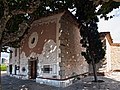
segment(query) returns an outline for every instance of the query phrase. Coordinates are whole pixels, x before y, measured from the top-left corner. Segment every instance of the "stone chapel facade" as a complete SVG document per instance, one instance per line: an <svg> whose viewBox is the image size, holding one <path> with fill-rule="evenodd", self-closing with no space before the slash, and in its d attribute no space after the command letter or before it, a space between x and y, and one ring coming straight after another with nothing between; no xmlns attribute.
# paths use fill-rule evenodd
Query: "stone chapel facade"
<svg viewBox="0 0 120 90"><path fill-rule="evenodd" d="M84 58L81 54L81 52L85 50L81 45L80 42L81 37L80 34L77 21L73 15L68 11L63 12L44 17L33 22L31 27L28 33L23 39L21 43L21 47L19 48L11 48L13 52L10 56L9 67L8 73L9 75L24 79L35 79L37 83L47 84L59 87L65 87L72 84L77 76L83 75L87 73L92 71L90 66L87 63ZM97 71L100 72L105 73L109 72L113 70L120 70L120 44L113 43L111 36L109 32L101 32L100 35L101 39L103 43L103 48L104 46L106 54L104 60L97 64Z"/></svg>
<svg viewBox="0 0 120 90"><path fill-rule="evenodd" d="M12 48L13 52L11 55L9 66L9 74L13 74L17 77L20 77L24 79L36 79L36 82L43 83L60 87L64 87L69 85L73 83L73 78L71 78L80 74L83 74L88 72L88 65L81 53L84 49L81 45L80 43L80 39L81 39L79 30L78 25L75 18L74 17L70 12L66 11L60 13L45 17L42 18L33 22L31 27L28 33L24 38L21 43L21 47L16 49Z"/></svg>

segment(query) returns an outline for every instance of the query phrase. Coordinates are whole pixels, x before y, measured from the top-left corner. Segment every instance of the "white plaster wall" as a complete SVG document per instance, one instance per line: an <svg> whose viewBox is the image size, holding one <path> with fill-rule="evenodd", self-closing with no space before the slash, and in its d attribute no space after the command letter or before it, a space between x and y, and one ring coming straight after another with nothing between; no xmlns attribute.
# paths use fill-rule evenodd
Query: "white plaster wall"
<svg viewBox="0 0 120 90"><path fill-rule="evenodd" d="M112 61L111 64L112 62L111 66L112 70L120 70L120 46L116 46L118 45L114 46L111 46L111 59Z"/></svg>
<svg viewBox="0 0 120 90"><path fill-rule="evenodd" d="M111 69L111 47L106 37L105 36L106 42L106 56L105 54L107 64L106 67L106 72L109 72Z"/></svg>
<svg viewBox="0 0 120 90"><path fill-rule="evenodd" d="M66 87L72 84L72 80L74 79L63 80L63 81L52 80L46 79L36 78L36 82L41 84L45 84L50 85L57 87Z"/></svg>
<svg viewBox="0 0 120 90"><path fill-rule="evenodd" d="M25 75L26 78L28 78L28 58L26 57L24 52L22 52L20 56L20 73L21 75ZM22 68L25 67L25 71L22 71Z"/></svg>
<svg viewBox="0 0 120 90"><path fill-rule="evenodd" d="M22 52L20 56L20 75L24 75L27 79L28 77L28 59L30 59L30 57L26 57L24 52ZM23 66L25 69L25 71L22 71Z"/></svg>
<svg viewBox="0 0 120 90"><path fill-rule="evenodd" d="M19 66L19 48L17 48L17 56L15 56L15 48L9 48L13 51L12 56L12 57L9 61L9 65L13 64L12 65L12 74L15 74L15 65ZM17 69L16 74L19 74L19 70L18 71ZM9 71L8 69L8 74L10 74ZM9 69L9 66L8 67Z"/></svg>
<svg viewBox="0 0 120 90"><path fill-rule="evenodd" d="M27 76L25 77L28 78L28 61L31 57L34 58L38 58L37 69L37 77L52 78L54 77L52 76L57 76L57 78L61 78L59 76L59 72L60 68L59 65L60 59L57 54L58 54L59 50L56 43L52 40L48 40L44 45L43 50L41 54L38 54L34 52L31 53L30 56L26 57L25 53L23 52L21 53L20 58L20 74ZM42 69L44 65L50 65L50 68L52 68L52 72L51 70L50 73L43 73ZM24 71L23 73L22 68L25 67L26 71Z"/></svg>
<svg viewBox="0 0 120 90"><path fill-rule="evenodd" d="M58 50L58 48L56 44L53 40L48 40L44 45L43 49L42 54L38 55L38 67L37 74L38 72L38 77L51 78L53 78L53 76L57 76L58 79L59 77L59 69L60 71L59 64L60 60L57 54ZM44 65L50 65L50 68L52 68L52 72L51 70L50 73L42 73L44 72L40 69L43 68Z"/></svg>

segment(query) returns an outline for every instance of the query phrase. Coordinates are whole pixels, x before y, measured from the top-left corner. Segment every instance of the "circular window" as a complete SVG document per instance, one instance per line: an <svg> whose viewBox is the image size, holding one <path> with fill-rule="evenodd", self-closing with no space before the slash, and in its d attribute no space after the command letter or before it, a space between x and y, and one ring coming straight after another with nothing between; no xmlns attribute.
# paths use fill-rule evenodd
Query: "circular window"
<svg viewBox="0 0 120 90"><path fill-rule="evenodd" d="M33 32L30 36L29 39L29 43L28 41L29 48L34 48L36 45L38 41L38 33L37 32Z"/></svg>
<svg viewBox="0 0 120 90"><path fill-rule="evenodd" d="M22 71L25 72L26 71L25 67L22 67Z"/></svg>

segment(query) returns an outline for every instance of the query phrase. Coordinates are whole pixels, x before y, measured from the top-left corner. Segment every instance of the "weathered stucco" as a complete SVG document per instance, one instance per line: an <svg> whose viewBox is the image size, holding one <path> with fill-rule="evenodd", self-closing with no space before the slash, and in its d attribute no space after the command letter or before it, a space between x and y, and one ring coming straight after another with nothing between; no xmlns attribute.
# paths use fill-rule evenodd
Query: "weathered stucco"
<svg viewBox="0 0 120 90"><path fill-rule="evenodd" d="M111 69L111 47L110 43L109 43L107 38L105 38L106 40L106 56L105 54L106 62L106 71L104 72L109 72Z"/></svg>
<svg viewBox="0 0 120 90"><path fill-rule="evenodd" d="M56 14L52 16L45 17L38 20L34 21L28 33L24 38L21 43L21 47L19 48L18 49L17 56L14 55L14 48L12 56L13 55L10 62L14 68L15 65L20 66L19 71L18 70L16 77L19 73L20 76L21 74L23 79L27 79L31 78L30 73L30 64L32 61L36 61L37 63L37 71L36 82L42 83L55 85L60 86L67 86L71 84L73 79L74 78L70 79L69 77L85 73L86 72L88 72L88 65L81 54L82 50L85 50L81 47L80 40L81 39L79 29L77 23L70 14L70 13L63 12L63 13ZM44 73L43 69L45 65L49 65L50 69L51 69L49 73ZM14 74L14 73L15 72L11 73ZM16 58L16 62L15 60Z"/></svg>
<svg viewBox="0 0 120 90"><path fill-rule="evenodd" d="M112 64L111 63L112 70L120 70L120 46L111 46L111 58L112 62L111 60Z"/></svg>
<svg viewBox="0 0 120 90"><path fill-rule="evenodd" d="M80 43L80 39L81 39L79 30L78 26L75 22L73 18L66 14L64 14L66 15L62 17L60 21L61 25L61 28L59 29L60 35L59 39L60 41L60 47L61 51L60 55L61 59L60 66L60 74L61 78L66 78L76 75L88 72L88 65L85 60L83 56L81 54L82 51L84 50Z"/></svg>
<svg viewBox="0 0 120 90"><path fill-rule="evenodd" d="M43 49L44 43L50 39L54 40L55 43L56 41L56 21L57 23L56 18L53 22L51 21L47 21L50 23L44 23L46 22L39 23L39 21L34 23L31 28L28 34L24 39L22 42L21 49L21 51L25 52L25 53L27 57L32 53L30 52L35 52L41 54L41 53ZM30 46L33 47L30 45L29 45L31 41L29 40L33 40L30 38L34 38L34 33L35 31L38 35L38 39L36 43L36 46L34 48L30 48ZM33 36L31 36L32 34Z"/></svg>

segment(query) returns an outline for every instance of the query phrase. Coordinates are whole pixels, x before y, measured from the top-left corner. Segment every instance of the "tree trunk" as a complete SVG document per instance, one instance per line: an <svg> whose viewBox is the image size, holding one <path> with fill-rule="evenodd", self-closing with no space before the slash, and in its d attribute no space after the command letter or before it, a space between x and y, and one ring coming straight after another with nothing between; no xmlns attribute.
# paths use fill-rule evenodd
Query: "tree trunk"
<svg viewBox="0 0 120 90"><path fill-rule="evenodd" d="M97 77L96 66L96 65L93 59L92 60L92 64L94 77L94 81L97 82L98 81Z"/></svg>

